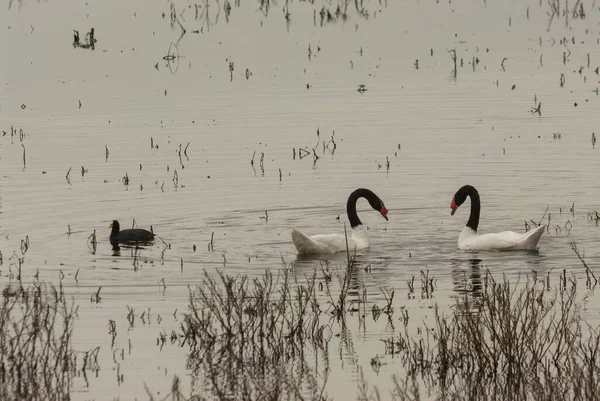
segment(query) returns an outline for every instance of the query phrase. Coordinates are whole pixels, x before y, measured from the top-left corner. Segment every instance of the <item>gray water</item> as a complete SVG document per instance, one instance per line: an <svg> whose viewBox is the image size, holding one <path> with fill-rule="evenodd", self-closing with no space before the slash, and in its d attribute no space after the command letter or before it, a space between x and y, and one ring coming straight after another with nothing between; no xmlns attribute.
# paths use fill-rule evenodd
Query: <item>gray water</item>
<svg viewBox="0 0 600 401"><path fill-rule="evenodd" d="M591 268L598 267L600 228L587 214L600 209L599 152L592 144L592 133L598 136L600 5L583 0L586 18L550 18L548 3L533 1L404 2L370 3L368 20L349 12L347 20L320 25L318 5L292 1L288 26L278 3L265 16L252 1L233 8L228 22L216 3L209 2L210 23L196 17L194 2L173 2L186 33L170 22L171 2L53 1L14 1L2 12L0 90L0 182L0 285L16 282L16 259L23 239L30 238L20 279L30 283L36 276L56 283L64 273L63 283L80 306L73 339L79 349L101 346L99 376L88 383L76 382L75 400L145 397L144 382L155 392L167 393L173 374L179 374L189 395L202 391L190 385L185 349L156 347L158 333L176 328L187 306L188 287L201 283L205 271L255 276L293 262L296 276L311 274L319 260L297 260L289 232L294 227L308 234L344 232L346 196L355 188L367 187L379 194L390 211L387 223L362 200L358 212L370 229L371 248L358 254L362 283L372 303L383 303L382 286L396 289L395 308L405 307L417 322L430 316L433 304L448 306L463 289L463 283L486 270L516 279L525 274L569 271L584 283L585 271L568 244L575 240ZM327 392L338 400L355 396L358 367L363 367L368 383L387 388L391 374L401 372L398 362L387 356L380 340L398 330L382 320L346 332L354 346L336 352ZM482 200L480 231L525 230L524 221L552 218L538 253L469 253L456 250L456 240L468 217L468 204L451 217L449 205L455 190L467 183L478 187ZM118 219L123 227L150 228L163 239L142 252L136 269L129 248L115 253L108 242L110 220ZM436 280L433 298L407 297L407 280L424 270ZM124 360L114 360L108 333L108 319L117 321L116 349L133 347ZM93 26L97 42L94 50L72 47L74 28L83 36ZM587 294L584 315L592 325L599 324L598 295ZM128 330L127 305L139 315L150 308L152 319ZM377 375L368 365L376 354L385 362ZM95 229L99 242L93 255L86 241ZM92 304L89 297L101 287L102 302ZM163 60L175 42L179 58ZM454 75L451 49L457 53L457 69ZM117 364L125 382L116 383ZM299 147L311 153L300 159ZM214 232L214 250L207 249ZM541 102L540 114L531 112Z"/></svg>

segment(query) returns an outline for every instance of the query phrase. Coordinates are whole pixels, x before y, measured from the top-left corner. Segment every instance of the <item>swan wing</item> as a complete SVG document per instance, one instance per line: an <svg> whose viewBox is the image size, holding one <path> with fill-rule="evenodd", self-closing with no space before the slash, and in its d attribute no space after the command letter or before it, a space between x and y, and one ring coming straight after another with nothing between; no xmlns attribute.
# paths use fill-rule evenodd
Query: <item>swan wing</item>
<svg viewBox="0 0 600 401"><path fill-rule="evenodd" d="M346 249L345 237L338 234L322 234L314 235L309 237L299 231L294 229L292 232L292 239L297 251L301 254L309 254L332 253L338 252ZM349 246L352 246L351 239L349 239Z"/></svg>
<svg viewBox="0 0 600 401"><path fill-rule="evenodd" d="M544 231L545 226L541 226L524 234L522 234L511 231L506 231L498 233L494 233L479 235L474 235L468 236L459 240L459 249L468 250L533 250L537 249L537 245Z"/></svg>
<svg viewBox="0 0 600 401"><path fill-rule="evenodd" d="M292 231L292 239L297 251L301 254L309 254L332 253L346 251L346 236L339 234L321 234L313 235L309 237L294 228ZM362 230L356 228L353 230L352 237L348 237L348 246L350 251L362 249L369 246L368 237Z"/></svg>

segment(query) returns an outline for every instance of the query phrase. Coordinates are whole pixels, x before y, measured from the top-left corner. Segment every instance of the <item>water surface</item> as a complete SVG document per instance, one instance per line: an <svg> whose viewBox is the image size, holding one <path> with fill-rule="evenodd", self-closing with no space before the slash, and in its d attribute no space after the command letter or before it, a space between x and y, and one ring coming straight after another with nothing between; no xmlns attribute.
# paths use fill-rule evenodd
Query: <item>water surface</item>
<svg viewBox="0 0 600 401"><path fill-rule="evenodd" d="M486 269L516 279L535 271L541 275L566 269L584 282L584 270L568 244L575 240L591 267L598 267L600 230L587 214L600 209L599 156L590 139L598 124L598 11L586 3L587 19L554 20L548 29L547 5L536 2L390 2L386 5L372 4L368 21L350 12L348 21L313 26L313 7L306 3L291 3L289 27L278 5L265 17L252 2L233 9L228 23L223 14L210 25L196 19L193 3L173 2L186 33L170 22L170 3L32 1L13 4L6 12L0 35L5 57L0 70L1 83L0 194L0 284L16 283L15 258L25 237L30 240L22 270L22 281L31 282L35 276L55 282L64 274L64 285L80 306L75 332L76 346L83 349L101 344L101 372L88 386L78 381L75 399L130 399L145 395L144 382L163 395L177 373L192 394L203 390L190 385L185 349L156 347L158 333L176 328L187 306L188 287L202 282L204 271L255 276L291 263L298 278L311 274L320 261L298 259L289 234L293 226L308 234L344 232L346 198L354 188L367 187L378 193L390 211L387 223L361 200L358 213L370 229L372 248L358 253L358 281L371 302L383 306L382 286L396 289L395 308L406 307L415 322L428 317L434 302L448 307L469 282L476 284ZM398 362L384 355L382 340L401 328L397 314L394 327L383 321L351 325L343 337L354 343L335 356L327 392L336 399L354 397L358 367L364 367L368 383L387 388L391 374L402 372ZM547 206L552 220L537 253L469 253L456 250L456 239L468 217L468 203L451 217L449 205L455 190L468 183L477 187L482 197L481 233L505 230L524 231L525 221L541 221ZM111 250L108 223L117 218L123 227L152 228L170 248L158 240L153 248L143 250L135 267L131 249ZM407 280L420 280L421 270L435 278L434 297L409 296ZM94 51L72 47L73 28L83 34L93 26L98 41ZM109 318L117 322L116 349L133 347L124 360L114 361L107 328ZM597 297L592 293L586 300L586 318L593 325L598 323ZM128 330L127 305L139 316L150 309L151 319ZM385 362L377 375L368 365L376 354ZM86 242L95 229L98 240L97 252L92 254ZM164 61L172 43L178 43L179 59ZM90 304L90 296L101 286L102 302ZM454 75L450 49L457 52L457 69ZM125 379L120 385L115 381L117 364ZM337 256L333 265L342 266L345 257ZM531 111L541 102L541 115ZM311 154L299 158L300 147ZM213 251L207 248L214 232Z"/></svg>

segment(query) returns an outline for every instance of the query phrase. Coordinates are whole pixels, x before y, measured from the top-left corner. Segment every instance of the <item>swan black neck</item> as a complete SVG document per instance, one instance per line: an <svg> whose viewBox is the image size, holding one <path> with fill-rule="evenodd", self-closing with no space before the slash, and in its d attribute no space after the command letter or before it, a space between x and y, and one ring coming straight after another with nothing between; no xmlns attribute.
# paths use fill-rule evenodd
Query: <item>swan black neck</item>
<svg viewBox="0 0 600 401"><path fill-rule="evenodd" d="M347 203L347 215L352 229L358 226L363 224L357 215L356 206L358 199L362 198L366 198L374 209L379 210L376 206L383 204L377 195L368 189L361 188L352 192L349 197Z"/></svg>
<svg viewBox="0 0 600 401"><path fill-rule="evenodd" d="M480 197L478 192L473 186L467 185L460 189L465 191L465 196L469 196L471 199L471 205L470 216L466 226L469 227L475 231L477 231L479 222L480 214Z"/></svg>

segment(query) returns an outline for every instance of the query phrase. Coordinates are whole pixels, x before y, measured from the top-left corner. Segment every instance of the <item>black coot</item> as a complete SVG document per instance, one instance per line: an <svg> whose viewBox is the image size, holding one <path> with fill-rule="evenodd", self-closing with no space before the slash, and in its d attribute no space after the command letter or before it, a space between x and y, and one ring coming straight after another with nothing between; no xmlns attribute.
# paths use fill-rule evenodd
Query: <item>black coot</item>
<svg viewBox="0 0 600 401"><path fill-rule="evenodd" d="M113 220L110 225L112 228L110 235L110 240L111 244L115 245L120 243L123 244L150 243L154 238L154 234L150 231L143 229L130 229L120 230L120 225L117 220Z"/></svg>

